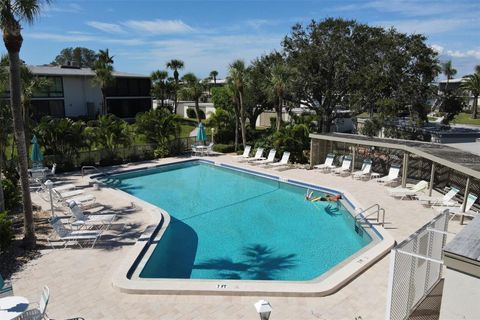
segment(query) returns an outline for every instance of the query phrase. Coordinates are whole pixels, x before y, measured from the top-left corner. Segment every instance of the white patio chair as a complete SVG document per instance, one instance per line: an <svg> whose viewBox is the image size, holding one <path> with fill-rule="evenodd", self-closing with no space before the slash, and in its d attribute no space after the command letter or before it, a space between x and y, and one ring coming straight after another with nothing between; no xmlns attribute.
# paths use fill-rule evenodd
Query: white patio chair
<svg viewBox="0 0 480 320"><path fill-rule="evenodd" d="M281 160L278 162L271 163L267 166L273 167L276 167L287 166L289 161L290 156L290 152L286 151L285 151L282 156Z"/></svg>
<svg viewBox="0 0 480 320"><path fill-rule="evenodd" d="M368 179L370 175L372 167L372 161L370 160L364 160L361 170L353 172L352 177L352 178L361 179L367 178Z"/></svg>
<svg viewBox="0 0 480 320"><path fill-rule="evenodd" d="M116 218L116 214L94 214L96 215L89 214L85 214L75 201L69 201L69 209L75 221L71 222L72 226L81 228L85 226L104 226L107 231L111 225Z"/></svg>
<svg viewBox="0 0 480 320"><path fill-rule="evenodd" d="M240 162L251 161L266 159L263 157L264 148L258 148L256 151L254 156L252 157L248 157L241 160Z"/></svg>
<svg viewBox="0 0 480 320"><path fill-rule="evenodd" d="M206 147L205 152L207 155L211 155L213 153L213 149L214 143L212 142Z"/></svg>
<svg viewBox="0 0 480 320"><path fill-rule="evenodd" d="M314 166L314 169L319 169L324 171L328 171L336 168L333 164L335 157L335 155L333 154L328 154L323 164L319 164Z"/></svg>
<svg viewBox="0 0 480 320"><path fill-rule="evenodd" d="M249 155L251 150L251 146L249 145L247 145L244 150L243 154L235 156L232 157L235 158L245 159L249 158Z"/></svg>
<svg viewBox="0 0 480 320"><path fill-rule="evenodd" d="M398 197L401 199L403 199L407 197L413 197L428 187L428 182L423 180L409 188L404 188L400 187L392 188L387 189L389 195L394 197Z"/></svg>
<svg viewBox="0 0 480 320"><path fill-rule="evenodd" d="M389 172L387 176L381 177L376 179L377 182L385 183L385 185L398 181L399 178L400 168L399 166L391 166L389 170Z"/></svg>
<svg viewBox="0 0 480 320"><path fill-rule="evenodd" d="M58 239L59 240L64 242L64 249L70 242L74 242L83 248L81 242L92 242L91 248L93 248L97 241L100 237L102 233L102 230L81 230L73 231L66 228L58 216L53 216L48 219ZM51 237L48 237L47 240L51 247L55 248L51 240Z"/></svg>
<svg viewBox="0 0 480 320"><path fill-rule="evenodd" d="M48 286L44 286L38 303L33 303L37 305L34 309L32 309L28 310L19 317L16 319L27 320L38 320L49 319L47 316L46 311L49 300L49 298L50 294Z"/></svg>
<svg viewBox="0 0 480 320"><path fill-rule="evenodd" d="M446 194L441 197L436 197L424 195L418 195L416 198L420 201L425 203L423 204L428 204L431 206L455 207L461 205L457 202L451 200L458 194L459 190L459 189L452 187Z"/></svg>
<svg viewBox="0 0 480 320"><path fill-rule="evenodd" d="M271 163L273 163L275 159L276 154L276 150L275 149L271 149L269 152L267 159L261 160L260 160L253 162L253 164L258 165L263 165Z"/></svg>
<svg viewBox="0 0 480 320"><path fill-rule="evenodd" d="M352 162L352 158L350 157L345 157L342 162L342 163L341 167L339 167L335 168L332 172L335 174L341 175L348 174L350 173L350 169Z"/></svg>
<svg viewBox="0 0 480 320"><path fill-rule="evenodd" d="M449 209L450 213L453 214L450 220L453 220L454 217L459 216L465 216L474 217L479 214L477 211L471 210L476 201L477 201L478 197L477 195L470 193L467 198L467 202L465 208L465 212L462 212L462 205L461 205L457 207L436 207L435 210L440 212L446 209Z"/></svg>

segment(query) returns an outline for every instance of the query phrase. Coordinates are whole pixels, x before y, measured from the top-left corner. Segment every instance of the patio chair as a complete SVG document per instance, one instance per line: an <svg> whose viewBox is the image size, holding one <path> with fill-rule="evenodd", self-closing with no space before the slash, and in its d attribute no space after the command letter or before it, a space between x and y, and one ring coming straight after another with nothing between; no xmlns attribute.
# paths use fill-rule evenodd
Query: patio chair
<svg viewBox="0 0 480 320"><path fill-rule="evenodd" d="M362 166L361 170L353 172L352 177L352 178L361 179L367 178L368 179L370 175L372 167L372 161L370 160L364 160Z"/></svg>
<svg viewBox="0 0 480 320"><path fill-rule="evenodd" d="M316 165L315 164L314 169L319 169L324 171L328 171L332 169L336 168L333 164L335 157L335 155L333 154L328 154L323 164Z"/></svg>
<svg viewBox="0 0 480 320"><path fill-rule="evenodd" d="M263 157L264 148L258 148L256 151L254 156L253 157L249 157L245 158L242 160L240 162L260 160L266 159Z"/></svg>
<svg viewBox="0 0 480 320"><path fill-rule="evenodd" d="M235 158L245 159L249 158L249 155L251 150L251 146L249 145L247 145L244 150L243 153L244 154L233 156L233 158Z"/></svg>
<svg viewBox="0 0 480 320"><path fill-rule="evenodd" d="M435 197L424 195L418 195L416 198L420 201L425 203L423 204L428 204L431 206L435 206L452 207L459 206L461 205L457 202L451 200L458 194L459 190L459 189L452 187L446 194L441 197Z"/></svg>
<svg viewBox="0 0 480 320"><path fill-rule="evenodd" d="M48 286L44 286L38 303L33 303L37 305L34 309L32 309L28 310L19 317L19 319L24 320L24 319L29 320L38 320L49 319L47 316L46 311L49 300L50 294Z"/></svg>
<svg viewBox="0 0 480 320"><path fill-rule="evenodd" d="M52 216L48 220L56 234L59 240L64 242L64 249L70 242L74 242L83 248L80 242L92 242L91 248L93 248L97 241L100 237L102 233L102 230L79 230L73 231L66 228L60 218L56 216ZM48 236L47 240L51 247L55 248L51 240Z"/></svg>
<svg viewBox="0 0 480 320"><path fill-rule="evenodd" d="M111 225L116 218L116 214L94 214L96 215L89 214L85 214L75 201L69 201L69 209L73 216L74 220L70 225L81 228L85 226L105 226L105 230L108 230Z"/></svg>
<svg viewBox="0 0 480 320"><path fill-rule="evenodd" d="M435 210L440 212L446 209L449 209L450 213L453 214L450 220L453 220L454 217L459 216L465 216L474 217L479 214L477 211L471 210L473 206L478 198L478 196L470 193L467 198L467 200L465 208L465 212L462 212L462 207L461 205L457 207L436 207Z"/></svg>
<svg viewBox="0 0 480 320"><path fill-rule="evenodd" d="M205 151L206 154L209 155L213 153L213 148L214 144L212 141L207 147Z"/></svg>
<svg viewBox="0 0 480 320"><path fill-rule="evenodd" d="M276 167L287 166L290 156L290 152L286 151L285 151L282 156L281 160L278 162L276 162L268 164L268 166L272 167Z"/></svg>
<svg viewBox="0 0 480 320"><path fill-rule="evenodd" d="M261 160L259 160L252 163L254 164L263 165L271 163L273 163L275 159L276 154L276 150L275 149L271 149L269 152L267 159Z"/></svg>
<svg viewBox="0 0 480 320"><path fill-rule="evenodd" d="M394 182L398 181L399 177L400 170L400 166L391 166L389 170L389 172L387 176L381 177L376 179L377 182L385 183L385 185L390 184Z"/></svg>
<svg viewBox="0 0 480 320"><path fill-rule="evenodd" d="M407 197L413 197L428 187L428 182L423 180L422 180L410 188L404 188L400 187L392 188L387 189L389 195L394 197L398 197L401 199L403 199Z"/></svg>
<svg viewBox="0 0 480 320"><path fill-rule="evenodd" d="M13 294L13 288L9 282L7 283L0 274L0 298L10 296L14 295Z"/></svg>
<svg viewBox="0 0 480 320"><path fill-rule="evenodd" d="M352 158L350 157L344 157L341 167L339 167L335 168L332 172L335 174L342 175L348 174L347 175L350 173L350 169L352 162Z"/></svg>

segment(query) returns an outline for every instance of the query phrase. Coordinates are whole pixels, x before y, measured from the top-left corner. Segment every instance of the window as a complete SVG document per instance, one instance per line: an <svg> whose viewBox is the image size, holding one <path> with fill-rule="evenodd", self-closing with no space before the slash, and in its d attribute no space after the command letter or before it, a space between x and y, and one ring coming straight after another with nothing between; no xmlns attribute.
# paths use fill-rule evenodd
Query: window
<svg viewBox="0 0 480 320"><path fill-rule="evenodd" d="M115 115L121 118L134 118L138 112L144 112L150 110L152 106L152 100L148 98L149 99L107 99L107 112Z"/></svg>
<svg viewBox="0 0 480 320"><path fill-rule="evenodd" d="M62 77L58 77L49 76L45 77L49 82L49 86L48 87L41 90L38 90L34 91L33 96L34 98L55 97L63 97L64 94L63 89L63 81Z"/></svg>
<svg viewBox="0 0 480 320"><path fill-rule="evenodd" d="M36 120L40 120L44 116L48 115L54 117L64 117L65 115L64 100L35 100L31 102L31 111L32 115Z"/></svg>
<svg viewBox="0 0 480 320"><path fill-rule="evenodd" d="M107 88L106 95L108 97L137 97L141 96L143 97L150 96L151 83L149 78L128 78L116 77L111 87Z"/></svg>

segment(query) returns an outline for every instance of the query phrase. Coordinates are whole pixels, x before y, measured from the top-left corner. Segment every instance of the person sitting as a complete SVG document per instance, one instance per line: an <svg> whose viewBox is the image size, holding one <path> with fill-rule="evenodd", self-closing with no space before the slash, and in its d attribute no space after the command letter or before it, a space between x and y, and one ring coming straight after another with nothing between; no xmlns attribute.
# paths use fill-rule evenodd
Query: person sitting
<svg viewBox="0 0 480 320"><path fill-rule="evenodd" d="M313 191L312 191L306 195L305 198L307 200L312 202L321 201L331 201L336 202L343 198L342 197L341 195L325 195L325 197L320 196L316 197L313 196Z"/></svg>

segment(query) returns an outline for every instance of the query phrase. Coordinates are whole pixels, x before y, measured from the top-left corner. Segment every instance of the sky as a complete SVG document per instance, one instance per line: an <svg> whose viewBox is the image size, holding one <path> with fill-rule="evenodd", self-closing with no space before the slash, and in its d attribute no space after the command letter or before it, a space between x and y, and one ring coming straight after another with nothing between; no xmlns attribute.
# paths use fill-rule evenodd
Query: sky
<svg viewBox="0 0 480 320"><path fill-rule="evenodd" d="M457 77L472 73L475 65L480 64L480 1L450 0L367 1L353 0L335 1L313 0L309 1L265 0L196 0L192 1L178 0L174 1L152 0L53 0L52 4L43 7L41 15L32 26L25 25L23 30L24 42L20 56L28 64L46 64L51 62L62 48L80 46L96 50L108 48L114 57L114 66L116 70L135 73L148 74L157 69L165 69L165 63L172 59L182 59L186 65L182 72L193 72L200 77L205 77L213 70L218 70L220 79L226 75L229 63L238 58L248 62L261 55L281 48L281 40L290 33L292 25L299 23L305 25L313 19L319 21L328 17L352 19L374 26L393 27L402 32L424 34L428 38L427 43L438 52L441 61L451 60L458 72Z"/></svg>

